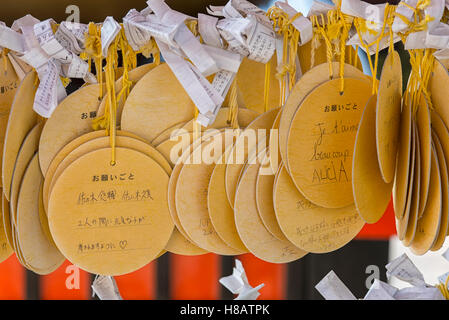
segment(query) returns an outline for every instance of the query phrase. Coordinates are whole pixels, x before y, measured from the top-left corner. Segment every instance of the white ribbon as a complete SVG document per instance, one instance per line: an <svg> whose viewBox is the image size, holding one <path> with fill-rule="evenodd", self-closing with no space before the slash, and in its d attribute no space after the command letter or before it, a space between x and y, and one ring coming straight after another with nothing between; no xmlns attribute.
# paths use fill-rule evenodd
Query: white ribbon
<svg viewBox="0 0 449 320"><path fill-rule="evenodd" d="M406 254L403 254L386 265L387 273L387 278L395 277L401 280L409 283L414 286L426 286L423 275Z"/></svg>
<svg viewBox="0 0 449 320"><path fill-rule="evenodd" d="M353 294L339 278L334 271L330 271L315 287L320 294L327 300L357 300Z"/></svg>
<svg viewBox="0 0 449 320"><path fill-rule="evenodd" d="M92 286L93 294L98 296L100 300L123 300L118 289L116 282L114 278L110 276L105 276L97 275L94 280Z"/></svg>
<svg viewBox="0 0 449 320"><path fill-rule="evenodd" d="M222 278L218 281L231 292L238 297L234 300L256 300L261 295L258 291L264 287L264 284L261 284L254 288L250 285L241 261L235 259L235 265L232 275Z"/></svg>

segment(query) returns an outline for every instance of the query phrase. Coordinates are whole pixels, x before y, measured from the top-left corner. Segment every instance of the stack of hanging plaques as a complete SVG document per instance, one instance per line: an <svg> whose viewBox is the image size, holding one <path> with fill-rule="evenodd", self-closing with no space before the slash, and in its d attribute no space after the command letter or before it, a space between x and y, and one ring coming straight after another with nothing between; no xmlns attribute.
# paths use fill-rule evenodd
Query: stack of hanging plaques
<svg viewBox="0 0 449 320"><path fill-rule="evenodd" d="M344 78L337 76L329 80L329 68L332 67L333 75L339 75L340 64L335 62L331 66L327 63L315 66L301 77L291 92L279 118L274 123L274 127L278 127L278 150L271 142L268 154L271 170L276 174L271 178L259 177L256 183L259 194L263 193L264 184L273 185L273 210L269 203L263 204L262 196L257 200L263 220L273 235L289 241L299 249L313 253L326 253L339 249L353 239L365 224L354 205L353 186L353 159L357 133L362 114L371 95L372 87L371 80L357 68L348 64L343 65ZM273 164L279 154L281 158L277 166Z"/></svg>
<svg viewBox="0 0 449 320"><path fill-rule="evenodd" d="M10 243L16 254L18 259L23 266L32 271L39 274L49 274L58 268L65 259L55 245L45 228L41 223L42 209L40 205L40 190L42 186L43 179L38 160L38 146L43 124L33 110L34 95L37 89L37 76L33 71L25 76L16 93L9 117L3 152L4 157L3 166L3 201L2 206L4 230Z"/></svg>
<svg viewBox="0 0 449 320"><path fill-rule="evenodd" d="M449 152L449 121L448 104L446 93L449 86L449 75L447 70L440 61L434 60L428 86L429 97L423 94L417 95L416 111L408 102L412 99L403 99L397 160L396 175L394 182L393 197L396 216L396 223L399 239L417 255L422 255L429 251L437 251L442 247L448 234L449 216L448 170Z"/></svg>
<svg viewBox="0 0 449 320"><path fill-rule="evenodd" d="M0 89L1 87L0 96L0 163L2 163L3 155L3 149L10 111L18 89L20 84L20 80L13 67L8 57L2 55L6 54L4 52L0 55L3 61L0 65ZM12 247L13 246L12 239L12 231L10 223L8 206L6 206L4 211L2 207L2 218L0 221L1 226L0 231L0 262L2 262L8 258L13 252ZM0 187L2 187L2 182L0 182Z"/></svg>

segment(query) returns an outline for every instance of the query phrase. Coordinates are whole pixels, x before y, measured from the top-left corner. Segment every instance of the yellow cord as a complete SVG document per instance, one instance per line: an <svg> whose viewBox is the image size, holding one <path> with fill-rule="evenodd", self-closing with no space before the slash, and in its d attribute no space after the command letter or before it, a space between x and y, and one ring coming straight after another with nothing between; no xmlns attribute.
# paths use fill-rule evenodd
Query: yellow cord
<svg viewBox="0 0 449 320"><path fill-rule="evenodd" d="M103 58L102 54L101 33L101 27L91 22L88 26L88 31L85 35L85 53L83 56L87 57L89 64L89 70L91 66L91 60L93 59L95 63L97 78L98 83L100 88L99 99L100 101L103 97L103 72L102 68Z"/></svg>
<svg viewBox="0 0 449 320"><path fill-rule="evenodd" d="M449 276L448 276L444 284L443 283L439 283L436 287L440 290L443 296L446 300L449 300L449 291L448 287L449 283Z"/></svg>
<svg viewBox="0 0 449 320"><path fill-rule="evenodd" d="M228 123L231 127L235 129L238 128L238 112L239 108L238 101L238 91L237 80L235 79L232 84L230 89L229 106L228 119Z"/></svg>
<svg viewBox="0 0 449 320"><path fill-rule="evenodd" d="M264 110L265 112L269 111L269 98L270 84L271 66L271 62L269 61L265 66L265 74L264 93Z"/></svg>
<svg viewBox="0 0 449 320"><path fill-rule="evenodd" d="M108 95L107 100L107 106L109 109L109 121L108 132L110 137L111 153L111 165L116 165L116 133L117 127L116 123L117 109L117 102L115 88L115 70L117 67L118 54L117 53L118 42L120 41L120 37L117 37L113 42L108 49L108 54L106 58L107 63L106 68L106 87Z"/></svg>

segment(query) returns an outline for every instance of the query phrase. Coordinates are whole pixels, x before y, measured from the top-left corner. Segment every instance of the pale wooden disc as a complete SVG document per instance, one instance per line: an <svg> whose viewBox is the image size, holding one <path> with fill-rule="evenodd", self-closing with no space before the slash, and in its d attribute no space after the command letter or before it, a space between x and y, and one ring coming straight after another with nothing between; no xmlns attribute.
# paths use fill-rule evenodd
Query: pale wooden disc
<svg viewBox="0 0 449 320"><path fill-rule="evenodd" d="M145 75L157 66L153 63L149 64L146 64L138 67L128 72L128 80L132 82L131 90L138 81ZM108 98L108 94L106 93L99 106L97 112L97 116L104 116L105 110L107 104L106 102ZM125 102L122 97L121 99L117 100L117 124L120 125L121 116L123 108ZM117 94L122 90L123 86L123 75L115 82L115 89Z"/></svg>
<svg viewBox="0 0 449 320"><path fill-rule="evenodd" d="M275 179L276 175L272 173L270 163L272 162L266 159L262 161L262 163L258 175L256 183L256 202L259 215L263 223L266 228L273 236L279 240L286 241L287 239L283 233L281 229L277 220L275 211L274 206L273 194ZM276 172L280 171L278 169Z"/></svg>
<svg viewBox="0 0 449 320"><path fill-rule="evenodd" d="M161 133L168 128L178 123L191 120L194 116L195 108L196 107L167 64L162 64L149 72L137 83L128 98L123 109L121 123L121 129L132 132L150 141L154 140Z"/></svg>
<svg viewBox="0 0 449 320"><path fill-rule="evenodd" d="M176 165L172 164L174 167L171 175L170 176L168 187L168 203L169 211L177 230L185 240L191 242L190 248L195 252L206 251L198 247L188 235L184 229L180 221L176 207L176 200L175 198L177 181L183 165L183 163L190 154L191 150L200 143L202 139L194 140L191 145L190 142L193 138L193 135L188 135L187 139L182 140L183 145L180 149L184 151L181 155L178 154L179 158L175 160ZM170 159L170 152L172 145L169 149L163 148L161 149L157 148L166 158ZM174 250L171 246L169 251ZM175 238L176 236L175 232L174 234Z"/></svg>
<svg viewBox="0 0 449 320"><path fill-rule="evenodd" d="M400 133L399 140L397 161L396 168L396 173L393 188L393 202L396 219L402 219L405 213L405 209L408 189L410 161L412 137L412 116L409 104L404 103L402 108ZM422 163L420 165L422 168Z"/></svg>
<svg viewBox="0 0 449 320"><path fill-rule="evenodd" d="M256 164L251 164L246 167L243 175L237 190L234 211L235 209L235 220L238 232L246 247L258 258L271 263L288 263L300 259L308 253L296 247L291 242L277 239L266 229L258 214L256 202L256 182L260 166Z"/></svg>
<svg viewBox="0 0 449 320"><path fill-rule="evenodd" d="M449 131L446 126L445 126L443 121L436 111L431 110L431 120L432 127L435 131L442 145L445 157L446 163L449 163ZM448 227L447 235L449 235L449 229Z"/></svg>
<svg viewBox="0 0 449 320"><path fill-rule="evenodd" d="M175 199L178 216L182 226L190 238L198 246L206 250L217 254L226 255L235 255L245 253L236 249L229 247L218 235L210 219L207 204L207 200L209 181L215 167L214 163L224 152L226 147L225 142L230 140L225 139L225 134L219 134L204 142L195 149L184 163L179 174L176 185ZM206 148L214 149L217 153L214 154L214 161L213 163L207 164L201 156L206 154ZM201 164L197 164L194 159L202 159Z"/></svg>
<svg viewBox="0 0 449 320"><path fill-rule="evenodd" d="M423 96L421 96L420 104L419 105L416 116L418 132L419 132L419 138L421 157L421 172L420 185L421 183L420 191L419 218L421 218L423 214L426 205L430 182L430 176L431 132L431 118L428 106Z"/></svg>
<svg viewBox="0 0 449 320"><path fill-rule="evenodd" d="M9 201L10 197L10 191L13 172L17 155L24 139L30 130L34 127L37 122L38 116L33 110L34 98L38 83L37 82L37 76L35 72L30 72L22 81L18 89L13 102L10 113L5 138L3 151L2 174L2 186L7 200Z"/></svg>
<svg viewBox="0 0 449 320"><path fill-rule="evenodd" d="M54 182L53 179L55 172L57 171L60 164L71 152L79 147L85 143L92 140L103 137L107 137L108 135L106 130L101 130L97 131L93 131L82 135L71 141L66 145L56 154L48 168L46 176L44 182L43 190L44 208L47 213L48 209L48 205L49 193ZM117 136L125 136L130 137L135 139L144 140L131 133L124 131L119 130L116 132Z"/></svg>
<svg viewBox="0 0 449 320"><path fill-rule="evenodd" d="M269 164L271 168L273 175L278 171L282 157L281 156L279 148L279 127L280 121L282 114L282 110L278 114L273 124L270 135L269 140L269 152L268 150L269 158Z"/></svg>
<svg viewBox="0 0 449 320"><path fill-rule="evenodd" d="M48 208L48 200L56 181L65 169L78 158L88 153L99 149L108 148L110 145L110 137L101 137L87 141L72 151L61 161L51 178L48 196L44 198L44 208ZM128 133L119 131L118 135L116 137L116 147L121 147L138 151L146 155L151 158L170 176L172 169L170 165L163 155L158 152L154 147L140 140L125 135Z"/></svg>
<svg viewBox="0 0 449 320"><path fill-rule="evenodd" d="M432 144L431 165L431 181L427 203L422 218L418 220L415 237L410 247L413 253L417 255L423 255L431 249L437 238L440 226L440 222L442 206L442 200L441 177L435 149Z"/></svg>
<svg viewBox="0 0 449 320"><path fill-rule="evenodd" d="M2 63L0 63L0 86L2 89L0 92L0 150L4 150L3 149L5 138L6 130L8 125L8 121L11 108L16 93L20 83L20 80L15 71L11 63L10 59L2 54L1 57ZM3 154L0 152L0 165L2 162ZM1 180L0 182L0 188L1 186Z"/></svg>
<svg viewBox="0 0 449 320"><path fill-rule="evenodd" d="M10 217L9 203L6 198L4 194L2 194L2 214L3 232L5 233L6 239L8 243L11 248L14 248L13 242L13 238L11 222Z"/></svg>
<svg viewBox="0 0 449 320"><path fill-rule="evenodd" d="M447 98L447 94L449 87L449 75L448 71L440 61L436 60L435 61L434 67L429 80L428 87L432 100L432 106L435 111L440 115L443 120L446 127L449 127L449 101Z"/></svg>
<svg viewBox="0 0 449 320"><path fill-rule="evenodd" d="M96 116L99 103L98 97L100 88L98 84L83 87L71 94L60 103L46 123L42 132L39 148L39 160L42 172L45 177L52 160L61 149L71 141L84 134L93 131L92 126L92 121Z"/></svg>
<svg viewBox="0 0 449 320"><path fill-rule="evenodd" d="M244 58L238 72L236 77L237 81L237 85L240 91L245 107L255 111L260 114L265 112L264 99L265 75L265 64L264 64ZM278 108L280 104L280 90L279 81L276 76L277 72L277 68L276 54L270 61L270 82L269 92L268 109Z"/></svg>
<svg viewBox="0 0 449 320"><path fill-rule="evenodd" d="M280 110L281 109L273 109L261 115L248 125L237 140L232 151L226 161L227 165L226 170L226 180L225 178L227 198L232 208L234 205L235 195L240 175L244 167L247 160L248 154L251 150L253 148L263 141L259 141L258 130L267 130L266 135L267 141L265 141L266 145L262 149L266 149L270 133L269 130L272 126L275 119Z"/></svg>
<svg viewBox="0 0 449 320"><path fill-rule="evenodd" d="M439 164L441 180L442 200L441 212L440 223L438 234L434 243L430 251L436 251L442 248L445 241L448 229L449 216L449 191L448 184L449 186L448 169L446 162L442 145L434 130L432 133L432 139L435 147L437 158Z"/></svg>
<svg viewBox="0 0 449 320"><path fill-rule="evenodd" d="M193 140L193 134L186 134L178 137L183 140L175 142L170 140L160 145L157 149L160 152L168 159L172 159L174 161L169 160L174 168L170 176L168 188L168 203L170 214L177 229L185 238L193 243L193 241L187 234L182 225L178 216L175 197L178 178L184 163L190 154L203 139L202 137L194 141ZM180 145L176 151L176 157L171 155L172 148L179 143Z"/></svg>
<svg viewBox="0 0 449 320"><path fill-rule="evenodd" d="M313 89L329 80L329 63L323 63L306 72L296 84L289 96L285 105L282 110L282 113L279 125L279 149L286 169L289 170L287 162L287 141L291 122L298 108L304 99ZM345 64L344 69L344 77L360 79L369 82L371 81L359 70L351 65ZM337 78L339 73L340 64L336 62L332 63L333 73Z"/></svg>
<svg viewBox="0 0 449 320"><path fill-rule="evenodd" d="M208 190L208 197L207 199L209 216L212 222L214 228L221 239L229 246L243 252L248 251L239 236L235 225L234 212L228 201L225 188L226 166L225 161L233 146L229 146L220 160L218 160L210 178Z"/></svg>
<svg viewBox="0 0 449 320"><path fill-rule="evenodd" d="M419 135L416 124L414 121L412 127L414 136L412 141L411 148L415 147L415 155L410 157L412 161L414 156L413 181L413 186L408 185L408 189L412 188L411 202L410 206L410 210L408 211L409 193L407 196L407 203L405 209L406 211L403 218L397 221L404 223L406 218L408 221L406 227L405 225L406 231L404 238L403 236L402 243L403 245L408 247L412 242L414 238L416 233L416 229L418 218L419 203L420 187L420 179L421 161L420 152ZM408 219L406 217L408 212Z"/></svg>
<svg viewBox="0 0 449 320"><path fill-rule="evenodd" d="M339 208L346 207L354 203L352 187L352 163L355 140L358 126L363 109L371 95L372 88L368 82L359 79L345 78L344 93L340 93L341 79L329 80L315 89L303 100L292 121L289 134L287 152L288 167L293 180L300 191L308 200L317 205L328 208Z"/></svg>
<svg viewBox="0 0 449 320"><path fill-rule="evenodd" d="M200 248L187 239L181 234L177 228L175 228L171 237L168 243L167 242L166 250L171 253L180 255L189 256L196 256L205 254L209 253L205 250Z"/></svg>
<svg viewBox="0 0 449 320"><path fill-rule="evenodd" d="M43 179L40 169L37 155L35 155L31 161L23 177L18 200L17 209L17 229L18 243L24 260L27 266L36 273L43 275L51 273L61 266L65 259L53 243L48 240L41 226L39 215L39 189Z"/></svg>
<svg viewBox="0 0 449 320"><path fill-rule="evenodd" d="M39 208L38 206L39 212L39 218L42 229L48 241L49 241L56 246L56 245L51 234L49 227L47 214L44 207L43 194L43 183L42 183L39 190Z"/></svg>
<svg viewBox="0 0 449 320"><path fill-rule="evenodd" d="M10 234L11 230L10 225L9 226L7 225L9 218L5 218L5 214L9 216L8 208L8 204L5 202L5 212L3 208L3 202L2 205L2 218L0 221L0 263L4 261L8 258L10 257L13 252L13 250L10 244L11 242L10 238L12 235ZM2 202L5 201L7 200L3 200Z"/></svg>
<svg viewBox="0 0 449 320"><path fill-rule="evenodd" d="M405 239L407 235L407 231L410 224L416 223L419 204L420 177L416 177L416 175L420 174L421 166L421 161L416 157L420 157L419 142L419 136L416 123L413 120L412 127L412 134L411 149L408 186L406 204L404 213L401 219L396 219L396 227L399 240L407 242ZM410 232L409 236L414 236L414 231L412 231L413 225L410 225Z"/></svg>
<svg viewBox="0 0 449 320"><path fill-rule="evenodd" d="M119 275L132 272L144 266L158 256L165 247L172 233L174 226L168 210L167 199L168 175L153 159L137 151L124 148L116 148L116 165L110 165L111 149L105 148L88 153L75 161L61 174L54 187L50 197L48 214L50 230L59 249L71 262L90 272L105 275ZM107 182L97 181L96 176L107 175L112 178Z"/></svg>
<svg viewBox="0 0 449 320"><path fill-rule="evenodd" d="M366 223L373 224L380 220L384 213L391 199L391 195L393 182L387 183L383 179L377 158L376 133L376 108L377 100L375 95L370 98L363 113L359 126L355 143L352 167L352 176L353 192L356 209L361 217Z"/></svg>
<svg viewBox="0 0 449 320"><path fill-rule="evenodd" d="M167 140L169 140L173 133L177 132L187 124L189 122L181 122L165 130L156 138L151 142L152 145L156 147L163 142Z"/></svg>
<svg viewBox="0 0 449 320"><path fill-rule="evenodd" d="M376 134L377 154L380 170L383 178L386 183L390 183L394 180L400 123L402 88L402 68L399 54L394 50L388 54L384 62L380 79L378 91L376 117Z"/></svg>
<svg viewBox="0 0 449 320"><path fill-rule="evenodd" d="M357 212L354 205L348 207L336 209L330 209L316 206L304 197L296 188L285 167L282 167L274 186L274 202L276 215L281 228L283 232L290 241L298 247L309 252L316 253L325 253L334 251L342 247L355 238L364 225L364 221L360 217Z"/></svg>
<svg viewBox="0 0 449 320"><path fill-rule="evenodd" d="M38 149L40 137L42 130L43 124L39 123L31 130L25 138L17 156L12 178L11 186L10 201L10 211L13 224L16 222L17 205L17 201L22 180L24 174L31 160L35 155Z"/></svg>

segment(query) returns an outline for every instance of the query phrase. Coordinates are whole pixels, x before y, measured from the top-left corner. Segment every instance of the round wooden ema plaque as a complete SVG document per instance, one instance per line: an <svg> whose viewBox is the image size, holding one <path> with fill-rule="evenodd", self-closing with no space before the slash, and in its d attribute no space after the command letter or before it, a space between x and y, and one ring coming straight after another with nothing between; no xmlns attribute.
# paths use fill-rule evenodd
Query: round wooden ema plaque
<svg viewBox="0 0 449 320"><path fill-rule="evenodd" d="M417 255L423 255L431 249L437 239L438 234L441 222L440 220L442 212L442 187L440 171L435 147L432 144L431 163L431 179L432 183L430 185L428 197L423 216L418 220L416 233L410 247L413 253Z"/></svg>
<svg viewBox="0 0 449 320"><path fill-rule="evenodd" d="M396 219L402 219L405 213L409 178L412 137L412 112L409 103L404 103L402 108L400 133L396 169L396 173L393 188L393 202ZM419 136L419 130L418 132L418 138ZM422 163L420 165L422 169ZM420 155L422 151L420 150Z"/></svg>
<svg viewBox="0 0 449 320"><path fill-rule="evenodd" d="M432 140L434 144L437 158L440 170L441 181L442 201L440 223L438 234L434 243L432 247L431 246L431 251L437 251L442 248L445 241L448 229L449 201L449 191L448 186L449 182L448 177L448 169L444 154L443 148L441 143L438 137L434 131L432 133Z"/></svg>
<svg viewBox="0 0 449 320"><path fill-rule="evenodd" d="M0 221L1 226L0 227L0 263L4 261L12 255L13 251L11 244L12 239L11 228L10 224L9 215L9 206L3 194L2 196L2 218Z"/></svg>
<svg viewBox="0 0 449 320"><path fill-rule="evenodd" d="M71 94L60 103L46 123L42 132L39 148L39 160L42 172L45 178L49 166L56 155L61 149L71 141L82 135L92 131L92 121L97 115L97 111L99 103L98 96L100 88L98 84L94 84L83 87Z"/></svg>
<svg viewBox="0 0 449 320"><path fill-rule="evenodd" d="M313 89L329 80L329 63L323 63L313 68L302 76L297 83L290 94L282 110L279 126L279 150L287 170L289 170L287 162L287 141L291 122L299 106L304 99ZM369 79L359 70L351 65L345 64L344 69L344 73L345 77L359 79L363 80L369 83ZM338 75L339 73L340 64L335 61L332 65L334 75Z"/></svg>
<svg viewBox="0 0 449 320"><path fill-rule="evenodd" d="M151 142L152 145L156 147L165 141L170 139L172 136L182 132L184 133L184 131L180 130L189 122L181 122L165 130L157 137Z"/></svg>
<svg viewBox="0 0 449 320"><path fill-rule="evenodd" d="M2 218L3 226L7 241L11 248L14 248L13 241L13 235L10 214L9 203L6 198L4 194L2 194Z"/></svg>
<svg viewBox="0 0 449 320"><path fill-rule="evenodd" d="M90 132L78 137L63 147L56 155L53 159L47 171L47 174L44 181L43 191L44 207L45 211L48 212L48 203L50 190L54 183L54 176L56 171L58 171L60 164L76 149L88 142L99 138L103 138L108 137L107 132L103 130L96 131ZM117 136L125 136L144 141L132 133L120 130L116 132ZM111 144L108 141L108 145L102 147L107 147Z"/></svg>
<svg viewBox="0 0 449 320"><path fill-rule="evenodd" d="M182 250L187 253L191 252L196 253L206 253L207 251L197 246L188 235L181 223L178 214L176 207L176 201L175 197L178 178L182 168L183 164L191 153L191 150L201 143L202 138L190 143L185 139L181 141L186 144L182 146L183 153L176 159L172 159L177 163L174 167L169 180L167 197L168 195L168 203L169 211L175 225L174 234L167 245L167 251L174 253L178 252ZM160 150L165 157L170 159L170 149L162 148L166 153ZM181 237L185 240L177 243ZM188 141L192 139L191 134ZM180 245L175 249L176 244Z"/></svg>
<svg viewBox="0 0 449 320"><path fill-rule="evenodd" d="M128 80L132 82L131 90L138 81L150 71L156 67L156 64L150 63L152 64L146 64L138 67L128 72ZM102 100L98 108L97 116L104 116L105 110L107 104L108 94L106 94ZM121 116L123 108L125 102L122 98L117 101L117 124L120 125ZM115 88L117 95L123 88L123 76L116 81Z"/></svg>
<svg viewBox="0 0 449 320"><path fill-rule="evenodd" d="M49 228L48 219L47 214L44 207L43 198L43 182L40 187L39 194L39 205L38 209L39 214L39 218L42 229L48 241L49 241L56 246L56 244L55 244Z"/></svg>
<svg viewBox="0 0 449 320"><path fill-rule="evenodd" d="M432 128L435 132L438 137L443 148L446 163L449 163L449 131L445 125L442 119L438 114L437 112L432 110L431 113L431 120ZM448 233L447 233L449 236L449 229L448 227Z"/></svg>
<svg viewBox="0 0 449 320"><path fill-rule="evenodd" d="M357 210L362 219L367 223L372 224L380 220L390 202L393 182L387 183L383 179L377 158L376 131L376 108L377 100L374 94L367 103L360 122L356 138L352 166L352 178L354 201Z"/></svg>
<svg viewBox="0 0 449 320"><path fill-rule="evenodd" d="M36 113L33 110L34 99L37 88L37 76L35 72L29 72L22 81L16 93L10 112L5 138L3 151L2 174L2 181L3 191L8 201L10 200L10 191L13 172L17 155L24 139L31 129L36 125L38 117Z"/></svg>
<svg viewBox="0 0 449 320"><path fill-rule="evenodd" d="M412 129L411 154L410 157L409 177L407 194L405 209L404 213L401 219L396 219L396 227L399 240L408 242L405 239L407 235L407 231L410 224L416 223L418 214L419 204L420 177L416 176L420 174L421 166L420 154L419 137L416 122L413 122ZM415 233L411 229L413 225L410 225L410 236Z"/></svg>
<svg viewBox="0 0 449 320"><path fill-rule="evenodd" d="M449 127L449 101L447 98L447 94L449 87L449 75L448 71L441 62L435 59L433 71L431 74L428 85L428 89L432 98L432 106L435 111L440 115L443 120L446 127Z"/></svg>
<svg viewBox="0 0 449 320"><path fill-rule="evenodd" d="M101 137L90 140L81 145L68 154L60 163L51 178L49 190L49 194L51 194L53 188L58 178L65 169L78 158L88 153L98 149L107 148L110 146L110 137ZM170 176L172 169L167 160L152 146L140 140L125 135L121 136L120 131L116 138L116 146L138 151L151 158ZM44 200L44 207L48 208L49 195Z"/></svg>
<svg viewBox="0 0 449 320"><path fill-rule="evenodd" d="M267 153L268 153L269 157L269 165L271 169L273 176L277 172L280 166L280 162L282 162L282 159L279 148L279 127L280 121L282 114L282 110L278 114L274 122L270 133L269 142L269 149Z"/></svg>
<svg viewBox="0 0 449 320"><path fill-rule="evenodd" d="M387 183L393 182L396 168L396 161L400 123L401 108L402 88L402 68L399 54L394 50L388 54L384 63L379 83L377 99L376 120L376 134L377 154L379 165L383 180Z"/></svg>
<svg viewBox="0 0 449 320"><path fill-rule="evenodd" d="M8 121L11 108L17 91L20 83L20 80L15 71L8 57L2 55L3 58L0 64L0 86L1 90L0 93L0 150L3 150L4 143L6 131L8 125ZM3 154L0 152L0 165L2 162L2 158ZM1 180L0 182L0 188L1 186Z"/></svg>
<svg viewBox="0 0 449 320"><path fill-rule="evenodd" d="M119 275L132 272L144 266L157 257L169 241L174 226L168 210L167 199L168 175L155 161L143 153L125 148L116 148L116 164L111 166L111 148L105 148L88 153L74 161L61 175L57 181L50 196L48 215L50 230L59 249L71 262L90 272L103 275Z"/></svg>
<svg viewBox="0 0 449 320"><path fill-rule="evenodd" d="M61 266L66 259L55 246L53 243L48 240L41 226L39 215L39 191L43 178L40 169L37 155L35 155L31 161L23 177L18 200L17 209L17 232L18 242L25 264L36 273L43 275L51 273Z"/></svg>
<svg viewBox="0 0 449 320"><path fill-rule="evenodd" d="M328 81L318 87L303 100L292 121L288 140L287 157L288 166L295 185L308 200L317 205L328 208L341 208L346 207L354 203L352 185L352 163L355 139L360 119L363 109L371 95L371 87L368 82L356 79L346 78L344 92L340 93L340 79Z"/></svg>
<svg viewBox="0 0 449 320"><path fill-rule="evenodd" d="M273 191L275 179L275 174L271 171L272 169L270 165L269 154L268 152L266 159L263 160L260 167L256 183L256 202L259 215L262 221L269 232L279 240L287 240L280 227L277 220L274 208L273 195Z"/></svg>
<svg viewBox="0 0 449 320"><path fill-rule="evenodd" d="M431 132L431 118L429 110L427 103L422 94L416 115L416 120L419 137L420 148L421 156L421 172L420 185L421 183L420 192L419 214L418 218L422 217L427 201L430 183L430 176Z"/></svg>
<svg viewBox="0 0 449 320"><path fill-rule="evenodd" d="M233 147L234 146L229 146L223 155L217 162L210 178L208 190L208 200L207 198L209 216L214 228L221 239L229 246L243 252L248 252L248 250L243 243L239 236L235 225L234 212L228 201L225 187L226 167L225 159L227 158Z"/></svg>
<svg viewBox="0 0 449 320"><path fill-rule="evenodd" d="M260 259L272 263L288 263L300 259L308 253L296 247L289 241L276 239L265 227L257 211L256 196L256 182L260 166L257 164L249 164L245 169L237 189L234 209L236 226L239 234L243 242L250 252Z"/></svg>
<svg viewBox="0 0 449 320"><path fill-rule="evenodd" d="M194 116L195 106L186 92L174 75L167 64L162 64L150 71L135 85L126 102L123 109L121 123L121 129L132 132L144 138L149 141L152 141L161 133L168 128L173 126L178 123L191 120Z"/></svg>
<svg viewBox="0 0 449 320"><path fill-rule="evenodd" d="M237 74L236 78L238 87L244 104L247 108L255 111L260 114L265 112L264 97L266 68L265 64L251 60L247 58L244 58ZM278 108L280 104L280 90L279 81L276 76L277 72L277 68L276 55L273 55L273 58L269 61L270 69L268 109Z"/></svg>
<svg viewBox="0 0 449 320"><path fill-rule="evenodd" d="M303 250L313 253L326 253L334 251L342 247L355 238L364 225L364 222L358 214L354 205L343 208L331 209L316 206L304 197L297 189L284 166L280 171L274 187L274 203L276 215L280 226L283 232L292 243Z"/></svg>
<svg viewBox="0 0 449 320"><path fill-rule="evenodd" d="M259 145L265 137L265 149L268 143L270 135L270 130L276 117L280 110L281 109L273 109L259 116L250 124L245 129L238 138L234 145L234 147L226 160L227 165L226 170L226 191L231 207L233 207L235 199L235 195L240 175L245 165L249 153L251 149ZM265 135L260 135L260 133L265 133Z"/></svg>
<svg viewBox="0 0 449 320"><path fill-rule="evenodd" d="M42 130L43 124L39 123L31 130L25 138L19 151L16 161L13 173L11 185L10 200L10 210L13 223L16 223L17 203L18 196L23 176L31 160L35 155L38 149L40 136Z"/></svg>
<svg viewBox="0 0 449 320"><path fill-rule="evenodd" d="M175 254L187 256L196 256L205 254L209 253L205 250L200 248L184 237L179 231L176 226L171 237L165 248L168 252Z"/></svg>
<svg viewBox="0 0 449 320"><path fill-rule="evenodd" d="M403 237L402 241L403 245L409 247L415 236L418 218L420 187L420 179L421 161L420 152L419 135L416 123L413 122L412 131L413 135L412 136L411 148L415 150L415 154L410 156L410 160L414 162L414 168L410 168L409 176L411 175L413 169L413 180L410 179L408 189L407 199L404 216L399 221L396 217L398 233L398 237ZM408 209L409 204L408 204L410 196L410 191L412 189L410 209ZM404 231L399 228L406 228L405 234L404 236ZM410 186L410 182L414 182L412 186ZM406 223L406 226L402 225Z"/></svg>
<svg viewBox="0 0 449 320"><path fill-rule="evenodd" d="M207 201L209 182L215 166L214 164L222 155L226 146L225 142L232 141L224 134L218 134L205 141L193 150L182 167L177 180L175 194L176 208L180 222L189 237L198 246L210 252L223 255L236 255L246 253L230 247L220 238L214 228L209 216Z"/></svg>

